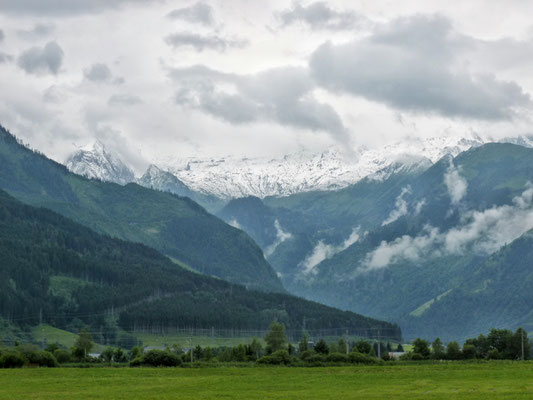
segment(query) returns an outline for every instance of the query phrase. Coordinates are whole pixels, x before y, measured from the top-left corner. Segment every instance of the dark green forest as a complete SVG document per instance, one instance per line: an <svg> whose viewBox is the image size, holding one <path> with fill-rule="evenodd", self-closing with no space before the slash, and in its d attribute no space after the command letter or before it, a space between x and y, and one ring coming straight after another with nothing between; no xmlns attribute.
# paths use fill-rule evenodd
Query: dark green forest
<svg viewBox="0 0 533 400"><path fill-rule="evenodd" d="M283 288L275 272L264 258L261 250L246 233L230 226L207 212L192 200L172 194L151 190L132 183L124 186L85 178L71 173L63 166L24 146L4 128L0 126L0 188L27 204L49 208L98 232L127 240L146 244L204 274L216 276L228 281L263 290L283 292Z"/></svg>
<svg viewBox="0 0 533 400"><path fill-rule="evenodd" d="M14 325L34 325L41 322L71 330L74 323L84 323L96 328L108 325L111 317L121 328L128 331L194 327L199 328L266 329L275 318L291 329L302 329L305 322L307 329L348 328L362 329L377 328L395 338L400 338L401 332L397 326L349 312L341 311L316 303L285 294L260 292L186 270L151 248L103 235L46 209L25 205L0 190L0 311L0 315Z"/></svg>

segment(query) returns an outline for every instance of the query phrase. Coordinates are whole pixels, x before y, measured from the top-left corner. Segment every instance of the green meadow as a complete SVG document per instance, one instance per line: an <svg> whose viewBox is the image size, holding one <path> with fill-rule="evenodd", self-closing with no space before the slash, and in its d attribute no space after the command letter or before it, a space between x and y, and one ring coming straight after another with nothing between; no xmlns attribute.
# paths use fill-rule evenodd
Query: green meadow
<svg viewBox="0 0 533 400"><path fill-rule="evenodd" d="M257 367L180 368L99 368L79 369L73 368L0 370L0 399L70 399L244 399L248 400L259 399L385 399L485 399L489 398L524 399L533 398L533 362L496 362L479 363L452 362L437 364L392 364L381 366L328 367L323 368Z"/></svg>

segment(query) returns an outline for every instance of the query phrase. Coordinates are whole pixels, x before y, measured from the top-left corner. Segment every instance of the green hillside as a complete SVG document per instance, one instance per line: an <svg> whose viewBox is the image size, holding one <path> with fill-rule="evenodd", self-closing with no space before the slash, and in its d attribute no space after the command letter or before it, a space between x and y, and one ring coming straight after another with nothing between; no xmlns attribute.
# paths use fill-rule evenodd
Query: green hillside
<svg viewBox="0 0 533 400"><path fill-rule="evenodd" d="M402 238L421 238L419 242L404 240L404 252L416 251L416 245L422 246L428 229L437 229L441 233L466 225L473 213L505 205L517 207L513 199L522 194L533 180L533 149L506 143L491 143L460 154L454 160L447 156L427 169L393 174L383 180L366 179L340 191L306 193L280 198L264 199L263 215L271 215L268 228L276 217L292 237L280 244L268 259L272 266L281 274L284 285L292 293L327 304L378 318L399 321L406 336L419 335L457 337L478 334L494 326L515 327L533 322L524 304L530 304L526 293L519 299L512 288L530 284L530 278L524 269L520 282L513 282L513 265L504 262L498 269L484 267L488 255L475 249L473 242L458 253L424 253L418 258L396 257L384 268L364 271L365 259L383 243L400 243ZM361 226L359 240L344 250L331 252L328 257L315 266L312 273L305 273L302 263L318 248L319 241L337 247L348 235L351 229ZM458 204L453 204L445 179L451 168L450 162L467 189ZM246 231L261 233L261 220L251 218L234 203L230 214ZM388 224L382 224L397 206L397 200L404 190L404 214ZM478 284L487 285L487 291L496 281L504 290L490 292L490 299L482 299ZM514 251L516 258L530 259L527 250ZM291 215L296 220L284 220L283 215ZM435 244L434 250L439 250L441 244Z"/></svg>
<svg viewBox="0 0 533 400"><path fill-rule="evenodd" d="M63 166L22 146L5 128L0 127L0 188L27 204L49 208L99 232L130 241L139 242L155 248L167 255L177 259L202 273L218 277L253 288L276 291L283 291L282 285L273 270L265 259L261 250L246 233L232 227L208 213L190 199L144 188L135 184L129 184L125 186L88 179L71 173Z"/></svg>
<svg viewBox="0 0 533 400"><path fill-rule="evenodd" d="M303 329L303 323L309 329L348 328L359 329L378 328L399 339L401 333L396 326L350 312L342 311L285 294L252 291L240 286L184 269L156 251L144 245L124 241L100 234L46 209L25 205L0 190L0 308L0 316L12 324L27 326L46 324L73 331L86 323L103 334L100 343L115 341L118 329L133 332L163 332L180 328L229 329L266 329L274 319L284 322L288 329L297 330Z"/></svg>

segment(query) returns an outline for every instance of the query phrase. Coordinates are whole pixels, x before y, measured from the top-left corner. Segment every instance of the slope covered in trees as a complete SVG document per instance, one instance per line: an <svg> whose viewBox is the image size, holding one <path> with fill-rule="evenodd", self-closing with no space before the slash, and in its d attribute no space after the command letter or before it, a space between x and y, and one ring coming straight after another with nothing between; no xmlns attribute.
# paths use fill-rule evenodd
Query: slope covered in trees
<svg viewBox="0 0 533 400"><path fill-rule="evenodd" d="M143 243L169 256L177 259L202 273L218 277L253 288L275 291L284 291L281 283L273 270L265 259L261 250L247 234L226 224L189 199L144 188L135 184L120 185L92 180L70 173L65 167L23 146L8 132L0 126L0 188L26 203L51 209L97 231L126 240Z"/></svg>
<svg viewBox="0 0 533 400"><path fill-rule="evenodd" d="M34 325L42 322L65 328L81 322L97 328L118 322L119 327L129 331L174 328L264 329L275 319L285 323L288 329L302 329L304 322L307 329L348 328L361 329L377 328L397 338L402 334L395 325L364 317L355 313L338 310L316 303L285 294L258 292L184 269L156 251L144 245L124 241L100 234L51 211L23 204L0 190L0 305L0 316L13 324Z"/></svg>

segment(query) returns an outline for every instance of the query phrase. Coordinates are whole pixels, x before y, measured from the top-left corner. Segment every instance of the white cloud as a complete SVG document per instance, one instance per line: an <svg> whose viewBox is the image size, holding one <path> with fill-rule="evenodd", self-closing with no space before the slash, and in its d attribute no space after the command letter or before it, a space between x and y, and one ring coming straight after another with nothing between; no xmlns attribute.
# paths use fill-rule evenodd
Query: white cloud
<svg viewBox="0 0 533 400"><path fill-rule="evenodd" d="M410 186L406 187L402 188L401 192L396 199L395 204L395 209L393 209L387 218L383 221L382 226L387 225L397 220L408 213L408 204L404 197L412 192Z"/></svg>
<svg viewBox="0 0 533 400"><path fill-rule="evenodd" d="M280 244L287 240L291 239L293 236L292 234L283 230L278 220L276 219L274 223L274 226L276 230L276 238L274 242L265 250L265 256L268 257L272 255Z"/></svg>
<svg viewBox="0 0 533 400"><path fill-rule="evenodd" d="M304 275L314 274L318 273L315 267L323 261L332 257L336 254L346 249L355 243L360 239L360 227L358 227L353 229L349 237L345 239L343 243L339 245L335 245L327 244L320 240L311 253L307 256L305 260L300 263Z"/></svg>
<svg viewBox="0 0 533 400"><path fill-rule="evenodd" d="M444 182L448 190L450 197L452 205L456 205L463 199L467 192L468 185L466 179L460 175L461 169L456 167L450 158L450 163L448 168L444 176Z"/></svg>
<svg viewBox="0 0 533 400"><path fill-rule="evenodd" d="M436 227L426 226L422 234L415 237L405 235L390 242L383 241L377 248L368 254L359 269L363 271L383 268L402 260L417 262L423 259L445 255L459 255L469 251L479 254L487 255L495 252L533 228L533 188L528 183L528 187L520 196L514 197L512 205L495 206L483 211L469 211L461 217L461 225L441 233Z"/></svg>

